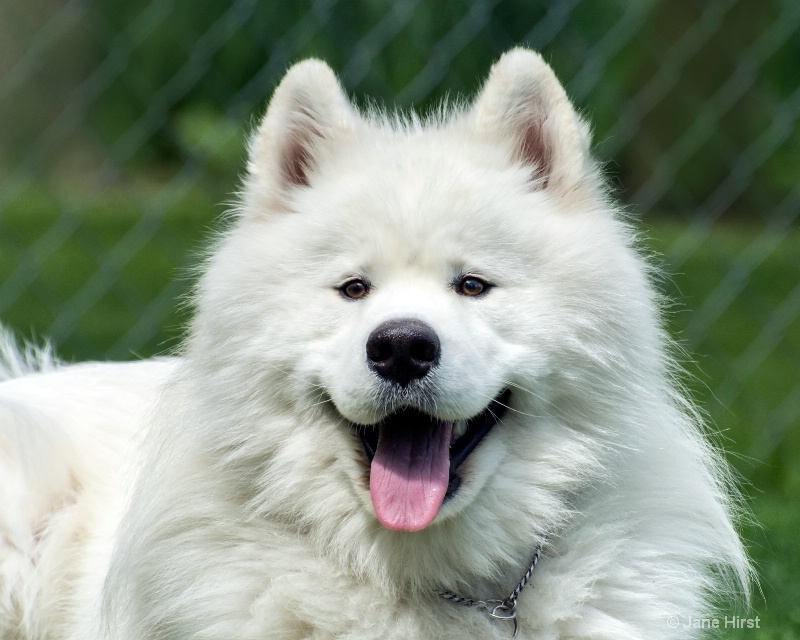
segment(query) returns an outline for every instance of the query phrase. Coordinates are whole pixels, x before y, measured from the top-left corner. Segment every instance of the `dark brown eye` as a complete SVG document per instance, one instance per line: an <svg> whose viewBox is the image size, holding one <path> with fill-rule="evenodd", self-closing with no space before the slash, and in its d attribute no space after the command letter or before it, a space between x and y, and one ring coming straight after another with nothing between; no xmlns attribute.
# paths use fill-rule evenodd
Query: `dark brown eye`
<svg viewBox="0 0 800 640"><path fill-rule="evenodd" d="M456 290L459 294L470 297L477 297L487 292L492 287L489 283L475 276L463 276L456 286Z"/></svg>
<svg viewBox="0 0 800 640"><path fill-rule="evenodd" d="M363 279L352 279L342 284L339 288L340 293L345 297L349 299L355 299L353 300L364 298L369 292L369 286Z"/></svg>

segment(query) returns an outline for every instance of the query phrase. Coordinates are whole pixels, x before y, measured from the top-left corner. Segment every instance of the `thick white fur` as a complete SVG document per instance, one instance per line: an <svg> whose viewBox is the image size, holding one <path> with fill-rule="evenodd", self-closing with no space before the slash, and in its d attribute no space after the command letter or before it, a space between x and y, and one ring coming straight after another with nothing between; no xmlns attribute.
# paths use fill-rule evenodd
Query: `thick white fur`
<svg viewBox="0 0 800 640"><path fill-rule="evenodd" d="M539 542L544 554L518 604L521 638L663 639L696 637L699 631L671 627L669 617L709 617L715 600L748 592L749 564L732 522L737 512L726 465L704 438L699 420L673 379L674 369L646 264L635 248L634 236L607 198L588 150L588 133L549 67L533 52L518 49L502 56L473 106L456 107L427 122L356 112L326 64L307 60L288 71L254 139L238 217L216 245L196 292L196 314L181 360L82 365L18 377L0 384L0 636L7 638L207 639L389 638L509 638L512 626L438 597L437 588L474 598L503 598L517 584ZM417 533L394 532L379 525L370 503L366 458L352 423L374 423L399 403L417 403L444 420L478 414L505 386L512 390L511 409L464 464L462 487L429 527ZM365 338L383 320L409 317L423 320L438 332L442 359L426 381L425 398L387 394L364 360ZM461 272L478 273L496 286L480 299L460 297L448 284ZM363 300L345 300L335 288L351 276L368 277L374 287ZM11 368L21 359L6 349Z"/></svg>

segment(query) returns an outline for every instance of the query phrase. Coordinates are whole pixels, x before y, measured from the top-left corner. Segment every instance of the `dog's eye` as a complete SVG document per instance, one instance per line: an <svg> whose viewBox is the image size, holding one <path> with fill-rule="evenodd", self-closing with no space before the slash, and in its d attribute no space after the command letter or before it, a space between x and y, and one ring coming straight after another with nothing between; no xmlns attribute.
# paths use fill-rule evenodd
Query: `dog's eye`
<svg viewBox="0 0 800 640"><path fill-rule="evenodd" d="M491 288L491 284L482 279L472 275L468 275L461 278L456 285L456 290L459 294L470 297L476 297L486 293Z"/></svg>
<svg viewBox="0 0 800 640"><path fill-rule="evenodd" d="M368 283L361 279L356 278L347 281L337 288L343 296L349 299L360 299L365 297L369 292L370 288Z"/></svg>

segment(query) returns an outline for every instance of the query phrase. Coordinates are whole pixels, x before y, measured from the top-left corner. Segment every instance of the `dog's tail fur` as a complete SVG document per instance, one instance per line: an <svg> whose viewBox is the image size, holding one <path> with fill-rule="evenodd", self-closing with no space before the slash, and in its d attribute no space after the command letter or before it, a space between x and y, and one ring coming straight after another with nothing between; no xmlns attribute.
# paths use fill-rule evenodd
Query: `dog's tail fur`
<svg viewBox="0 0 800 640"><path fill-rule="evenodd" d="M35 407L23 405L5 397L0 388L0 638L16 637L19 632L25 638L27 627L22 611L22 601L25 597L24 584L29 583L35 556L36 534L46 528L47 516L71 488L70 474L60 449L66 439ZM49 343L38 346L19 342L10 330L0 324L0 383L40 372L54 371L59 364Z"/></svg>
<svg viewBox="0 0 800 640"><path fill-rule="evenodd" d="M21 344L9 329L0 324L0 382L34 373L54 370L59 363L49 342L45 342L41 346L25 343Z"/></svg>

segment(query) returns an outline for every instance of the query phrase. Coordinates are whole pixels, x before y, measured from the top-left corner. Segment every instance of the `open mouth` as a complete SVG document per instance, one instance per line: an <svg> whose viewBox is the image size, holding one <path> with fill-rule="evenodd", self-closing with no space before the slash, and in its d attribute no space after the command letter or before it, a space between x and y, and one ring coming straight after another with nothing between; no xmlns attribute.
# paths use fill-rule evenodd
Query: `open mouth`
<svg viewBox="0 0 800 640"><path fill-rule="evenodd" d="M392 414L374 426L359 427L360 438L370 463L370 492L376 514L383 525L394 530L415 531L425 528L434 520L444 501L456 493L461 482L458 469L497 423L501 420L507 409L511 393L506 388L480 413L468 420L456 421L443 421L414 409L406 408Z"/></svg>

